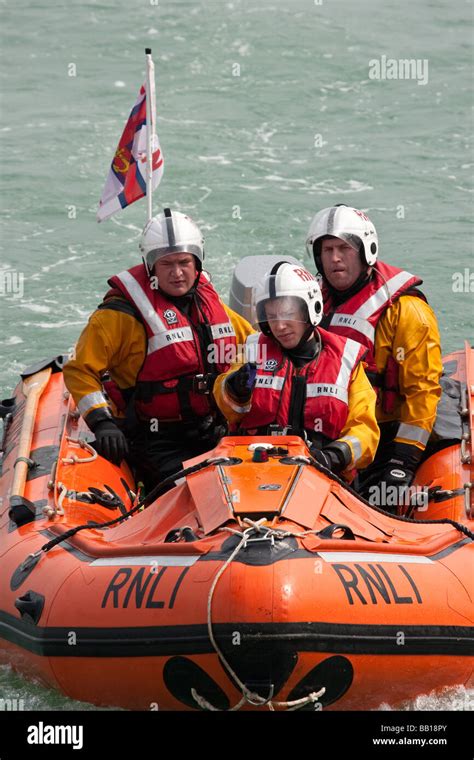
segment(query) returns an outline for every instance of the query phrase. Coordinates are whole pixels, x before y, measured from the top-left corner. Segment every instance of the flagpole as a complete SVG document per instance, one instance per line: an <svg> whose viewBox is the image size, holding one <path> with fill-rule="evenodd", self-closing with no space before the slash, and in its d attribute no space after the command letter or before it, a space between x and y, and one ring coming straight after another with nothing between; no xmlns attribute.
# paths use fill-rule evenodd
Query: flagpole
<svg viewBox="0 0 474 760"><path fill-rule="evenodd" d="M146 59L146 116L147 130L146 153L146 188L147 210L147 222L150 221L153 215L152 206L152 179L153 175L152 158L153 149L152 142L153 135L155 134L155 109L154 66L151 55L152 51L150 47L145 49Z"/></svg>

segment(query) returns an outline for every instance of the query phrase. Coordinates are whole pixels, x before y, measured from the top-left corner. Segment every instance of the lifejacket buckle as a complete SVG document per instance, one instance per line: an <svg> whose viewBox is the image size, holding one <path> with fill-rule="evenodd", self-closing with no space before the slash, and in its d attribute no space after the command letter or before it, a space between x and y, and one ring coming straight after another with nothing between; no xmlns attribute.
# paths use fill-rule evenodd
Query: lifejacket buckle
<svg viewBox="0 0 474 760"><path fill-rule="evenodd" d="M193 381L193 391L200 394L207 395L211 393L213 386L213 375L209 373L205 374L198 374L194 376Z"/></svg>
<svg viewBox="0 0 474 760"><path fill-rule="evenodd" d="M288 435L288 432L292 430L291 425L283 426L276 423L271 423L268 427L268 435L273 436L283 436Z"/></svg>

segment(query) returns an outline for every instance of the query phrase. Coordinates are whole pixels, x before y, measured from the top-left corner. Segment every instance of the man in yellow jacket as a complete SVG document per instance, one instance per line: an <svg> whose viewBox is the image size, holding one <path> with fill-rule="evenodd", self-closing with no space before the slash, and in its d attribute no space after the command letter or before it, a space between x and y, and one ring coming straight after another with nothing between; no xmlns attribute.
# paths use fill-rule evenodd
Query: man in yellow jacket
<svg viewBox="0 0 474 760"><path fill-rule="evenodd" d="M204 254L202 234L196 224L184 214L166 209L145 226L140 245L144 262L113 277L108 281L111 287L79 338L74 357L64 367L65 382L86 422L95 435L97 452L117 465L127 456L149 490L157 482L179 470L183 461L211 449L224 430L211 392L216 375L229 368L252 329L244 319L224 305L202 269Z"/></svg>
<svg viewBox="0 0 474 760"><path fill-rule="evenodd" d="M290 433L307 439L313 457L327 468L351 481L355 470L368 466L373 460L380 435L375 416L375 395L365 374L362 360L366 349L354 340L338 337L318 328L322 313L322 297L318 282L306 269L286 262L280 262L255 286L254 301L260 332L247 338L245 362L236 363L216 380L214 394L218 406L234 427L249 434Z"/></svg>
<svg viewBox="0 0 474 760"><path fill-rule="evenodd" d="M367 374L377 393L376 413L381 430L380 444L372 467L365 473L361 488L367 496L373 483L388 486L400 488L400 495L410 485L431 433L441 392L439 381L442 371L440 338L436 318L418 287L423 282L418 277L378 260L378 240L375 227L364 212L341 204L318 212L312 220L307 239L307 248L312 255L321 278L324 302L323 326L332 333L357 340L367 347Z"/></svg>

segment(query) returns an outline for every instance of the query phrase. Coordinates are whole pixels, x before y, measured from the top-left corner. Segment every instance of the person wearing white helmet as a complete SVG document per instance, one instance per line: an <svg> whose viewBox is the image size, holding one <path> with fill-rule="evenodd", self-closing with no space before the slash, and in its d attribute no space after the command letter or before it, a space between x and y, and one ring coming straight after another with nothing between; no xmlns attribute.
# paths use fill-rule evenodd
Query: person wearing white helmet
<svg viewBox="0 0 474 760"><path fill-rule="evenodd" d="M375 414L375 395L365 374L362 359L367 350L354 340L340 337L319 328L323 309L322 295L316 278L303 267L280 261L254 288L254 308L260 332L247 337L245 363L236 364L216 380L214 391L217 404L234 428L249 433L270 434L279 432L299 435L307 440L312 455L323 466L351 480L355 471L370 464L376 451L379 435Z"/></svg>
<svg viewBox="0 0 474 760"><path fill-rule="evenodd" d="M112 277L108 282L110 289L79 338L74 357L64 367L65 382L86 422L96 437L95 447L99 453L117 465L127 457L148 490L160 480L179 470L184 460L211 449L224 429L211 393L215 377L231 365L226 357L253 332L251 326L222 302L203 269L204 241L200 230L190 217L180 212L165 209L146 225L139 243L144 262Z"/></svg>
<svg viewBox="0 0 474 760"><path fill-rule="evenodd" d="M377 504L377 492L383 493L385 488L371 489L374 484L399 488L400 501L404 491L411 483L431 433L441 392L439 381L442 371L440 338L436 318L419 287L423 281L415 275L380 261L378 237L374 224L363 211L341 204L320 210L311 221L306 243L308 252L312 255L321 278L324 303L323 325L329 332L356 340L367 347L367 375L377 393L376 413L381 430L381 439L374 463L361 477L361 491Z"/></svg>

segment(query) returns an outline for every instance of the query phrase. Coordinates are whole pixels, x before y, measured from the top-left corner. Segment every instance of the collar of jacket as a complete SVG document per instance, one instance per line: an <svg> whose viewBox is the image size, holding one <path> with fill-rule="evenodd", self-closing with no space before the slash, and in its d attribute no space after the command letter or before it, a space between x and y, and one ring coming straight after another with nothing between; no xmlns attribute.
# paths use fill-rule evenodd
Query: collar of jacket
<svg viewBox="0 0 474 760"><path fill-rule="evenodd" d="M299 345L292 349L283 350L283 353L288 357L295 367L299 368L304 366L319 355L321 344L320 339L316 340L315 334L302 345Z"/></svg>

